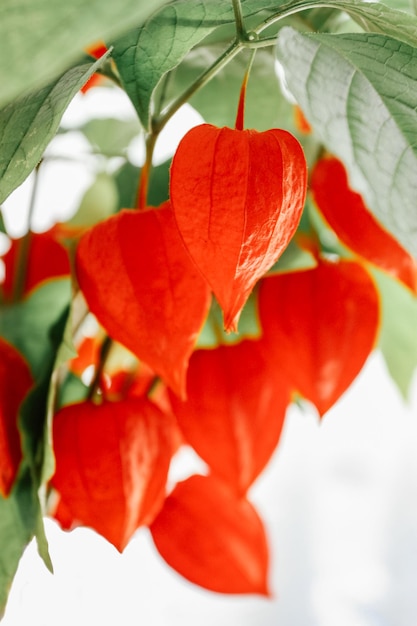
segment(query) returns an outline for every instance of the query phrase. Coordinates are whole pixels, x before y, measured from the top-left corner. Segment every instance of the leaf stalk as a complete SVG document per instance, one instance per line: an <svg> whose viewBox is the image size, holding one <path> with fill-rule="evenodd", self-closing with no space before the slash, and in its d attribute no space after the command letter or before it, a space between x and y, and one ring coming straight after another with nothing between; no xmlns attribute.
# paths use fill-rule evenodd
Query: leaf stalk
<svg viewBox="0 0 417 626"><path fill-rule="evenodd" d="M138 210L144 210L147 205L147 200L149 184L149 178L152 166L153 153L159 132L154 131L147 134L145 142L146 148L146 153L145 162L141 170L139 180L136 205Z"/></svg>
<svg viewBox="0 0 417 626"><path fill-rule="evenodd" d="M86 400L92 401L98 392L100 388L101 379L105 365L111 349L113 343L113 339L107 335L102 343L100 351L99 360L93 379L90 385L89 392Z"/></svg>
<svg viewBox="0 0 417 626"><path fill-rule="evenodd" d="M20 300L23 294L26 280L26 276L29 258L30 244L32 235L31 228L36 201L39 185L39 172L42 161L34 168L34 180L30 197L27 221L27 231L22 239L21 244L18 248L15 269L12 294L12 302L16 302Z"/></svg>

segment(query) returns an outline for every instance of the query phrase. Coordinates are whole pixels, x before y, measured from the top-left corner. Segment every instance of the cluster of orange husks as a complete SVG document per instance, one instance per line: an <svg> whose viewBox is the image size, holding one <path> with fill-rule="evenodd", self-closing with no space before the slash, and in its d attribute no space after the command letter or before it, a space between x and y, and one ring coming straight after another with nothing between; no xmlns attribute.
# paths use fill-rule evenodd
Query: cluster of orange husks
<svg viewBox="0 0 417 626"><path fill-rule="evenodd" d="M268 548L263 523L246 494L277 448L288 404L297 393L315 405L321 417L336 402L357 375L376 343L380 313L379 296L364 259L383 268L416 290L416 264L372 218L359 195L350 190L342 163L331 157L320 160L312 173L310 193L330 226L356 256L348 260L326 258L317 251L314 268L267 275L296 232L304 206L307 189L307 167L300 143L285 130L236 130L203 124L191 130L180 143L171 167L170 200L159 207L140 211L124 210L88 230L80 237L75 258L75 275L90 310L110 337L130 350L137 359L137 369L104 375L95 398L61 407L54 418L53 431L56 471L51 483L59 502L53 513L65 529L82 524L93 528L122 551L139 525L148 525L159 553L178 572L198 585L223 593L268 593ZM18 407L32 385L30 370L14 346L0 343L3 382L0 401L0 491L7 497L18 471L21 455L16 418ZM259 338L245 338L210 349L195 349L214 294L223 311L225 329L236 331L242 307L258 282L256 296L261 332ZM49 277L70 273L65 251L52 232L32 236L27 291ZM167 492L167 479L172 457L186 443L207 463L207 475L193 475ZM90 339L81 344L79 357L70 365L75 376L90 366L99 367L99 344ZM5 296L9 293L17 242L13 243L6 262Z"/></svg>

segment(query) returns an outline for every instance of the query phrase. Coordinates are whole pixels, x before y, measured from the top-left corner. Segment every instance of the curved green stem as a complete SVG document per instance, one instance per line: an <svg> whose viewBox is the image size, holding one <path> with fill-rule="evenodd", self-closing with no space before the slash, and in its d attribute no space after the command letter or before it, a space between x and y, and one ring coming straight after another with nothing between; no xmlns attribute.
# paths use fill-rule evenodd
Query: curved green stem
<svg viewBox="0 0 417 626"><path fill-rule="evenodd" d="M281 6L279 12L267 18L257 27L254 30L258 35L270 26L281 20L299 12L315 8L332 8L354 14L358 13L354 7L341 7L339 2L337 0L325 2L314 0L300 0L297 2L292 1L286 4ZM267 41L265 40L260 40L260 42Z"/></svg>
<svg viewBox="0 0 417 626"><path fill-rule="evenodd" d="M247 34L244 27L240 0L232 0L235 16L237 36L224 52L200 77L172 102L159 114L154 116L151 122L152 134L159 134L169 120L178 110L184 104L199 90L203 87L235 57L245 48L254 49L276 45L276 36L262 39L258 38L260 34L270 26L281 20L299 12L313 8L333 8L342 10L339 3L335 0L326 1L308 0L291 1L280 7L279 12L267 18ZM347 12L354 14L358 12L353 8ZM346 7L342 9L347 11Z"/></svg>
<svg viewBox="0 0 417 626"><path fill-rule="evenodd" d="M97 73L111 80L114 84L123 89L123 86L118 73L115 65L111 58L108 58L104 63L97 71Z"/></svg>
<svg viewBox="0 0 417 626"><path fill-rule="evenodd" d="M170 104L162 111L160 115L152 120L152 129L153 133L159 133L164 127L171 117L178 111L180 107L188 101L194 93L205 85L222 69L245 47L243 43L234 40L220 57L191 85Z"/></svg>

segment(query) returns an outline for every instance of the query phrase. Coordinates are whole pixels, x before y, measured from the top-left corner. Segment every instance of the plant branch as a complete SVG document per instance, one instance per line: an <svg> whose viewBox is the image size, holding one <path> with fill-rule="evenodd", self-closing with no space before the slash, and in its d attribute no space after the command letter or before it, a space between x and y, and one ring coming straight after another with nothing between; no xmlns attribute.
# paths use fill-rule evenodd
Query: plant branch
<svg viewBox="0 0 417 626"><path fill-rule="evenodd" d="M122 83L116 67L112 59L108 58L103 64L97 71L97 73L107 78L113 82L119 87L123 89Z"/></svg>
<svg viewBox="0 0 417 626"><path fill-rule="evenodd" d="M91 382L87 398L90 402L97 393L100 387L101 379L103 372L113 341L111 337L107 336L102 343L100 351L99 362L96 369L92 382Z"/></svg>
<svg viewBox="0 0 417 626"><path fill-rule="evenodd" d="M313 8L333 8L341 10L340 4L336 0L328 2L319 2L312 0L299 0L295 5L293 0L280 7L279 12L267 18L259 25L247 33L244 29L243 19L240 0L232 0L235 16L237 36L220 57L204 72L181 94L168 105L159 115L155 115L151 121L152 133L159 134L169 120L178 110L184 104L199 90L203 87L235 57L245 48L254 49L276 45L276 36L262 39L258 36L270 26L281 20L299 12ZM356 13L352 8L349 13Z"/></svg>
<svg viewBox="0 0 417 626"><path fill-rule="evenodd" d="M332 8L352 14L360 15L360 11L356 11L354 7L349 7L345 6L342 8L337 0L320 2L313 0L300 0L297 2L292 1L286 4L281 6L279 12L265 19L260 25L253 29L258 35L270 26L285 18L302 11L317 8ZM264 40L259 40L260 44L267 41L266 39Z"/></svg>
<svg viewBox="0 0 417 626"><path fill-rule="evenodd" d="M137 209L142 210L146 208L147 204L147 199L149 184L149 178L152 166L153 153L159 133L159 131L151 131L146 137L145 143L146 147L146 153L145 162L141 170L138 187L137 198L137 204L136 202Z"/></svg>
<svg viewBox="0 0 417 626"><path fill-rule="evenodd" d="M34 180L30 197L27 221L27 231L23 237L19 246L18 246L14 272L13 282L12 301L16 302L21 299L24 291L29 257L30 243L32 235L31 228L38 190L39 184L39 172L42 162L42 161L34 168Z"/></svg>
<svg viewBox="0 0 417 626"><path fill-rule="evenodd" d="M152 124L153 133L159 133L164 127L171 117L177 112L180 107L188 101L191 97L195 93L205 85L219 72L245 47L243 43L234 40L220 57L191 85L161 112L160 116L153 119Z"/></svg>
<svg viewBox="0 0 417 626"><path fill-rule="evenodd" d="M246 96L247 85L250 73L253 63L256 52L255 48L251 53L249 61L242 83L239 100L238 108L236 117L235 128L237 130L243 130L244 126L244 116Z"/></svg>
<svg viewBox="0 0 417 626"><path fill-rule="evenodd" d="M242 10L241 4L241 0L232 0L232 3L235 17L236 31L236 36L238 41L246 40L246 33L244 25Z"/></svg>

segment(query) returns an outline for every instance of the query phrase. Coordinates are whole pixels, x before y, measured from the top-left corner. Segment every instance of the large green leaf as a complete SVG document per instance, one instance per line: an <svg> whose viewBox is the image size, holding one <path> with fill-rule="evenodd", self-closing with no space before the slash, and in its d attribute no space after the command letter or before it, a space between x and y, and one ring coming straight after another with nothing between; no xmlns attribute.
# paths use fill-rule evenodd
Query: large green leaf
<svg viewBox="0 0 417 626"><path fill-rule="evenodd" d="M407 399L409 392L413 374L417 366L417 297L397 281L380 271L373 270L382 300L382 325L379 340L379 344L391 376L397 385L404 398Z"/></svg>
<svg viewBox="0 0 417 626"><path fill-rule="evenodd" d="M277 55L285 70L288 86L299 102L310 122L327 147L344 161L350 173L352 186L362 193L369 208L389 231L413 254L417 256L417 213L416 209L417 187L417 49L389 37L376 34L304 35L285 27L278 38Z"/></svg>
<svg viewBox="0 0 417 626"><path fill-rule="evenodd" d="M63 114L71 101L80 88L98 67L104 62L103 57L94 63L87 60L73 67L52 83L41 89L5 106L0 112L0 203L17 187L21 184L41 159L43 153L50 140L55 136Z"/></svg>
<svg viewBox="0 0 417 626"><path fill-rule="evenodd" d="M385 4L374 2L365 2L362 0L342 0L339 2L330 3L335 7L345 11L361 26L366 30L373 32L391 36L412 46L417 45L417 17L398 9L404 9L403 3L393 2L393 7L385 6Z"/></svg>
<svg viewBox="0 0 417 626"><path fill-rule="evenodd" d="M320 0L291 0L280 6L276 13L282 15L294 14L298 11L318 7L317 15L310 24L313 30L319 30L321 25L320 13L326 15L329 9L335 9L346 12L362 28L367 31L385 34L414 46L417 41L417 17L405 12L406 8L410 8L407 0L391 0L391 6L385 6L389 3L370 2L362 0L331 0L324 3ZM323 5L329 8L322 9ZM309 11L308 15L310 20L311 16Z"/></svg>
<svg viewBox="0 0 417 626"><path fill-rule="evenodd" d="M0 5L0 38L2 50L0 57L0 105L45 84L59 75L78 59L82 49L99 41L119 36L128 29L141 24L150 15L168 0L71 0L55 0L47 2L43 0L1 0Z"/></svg>

